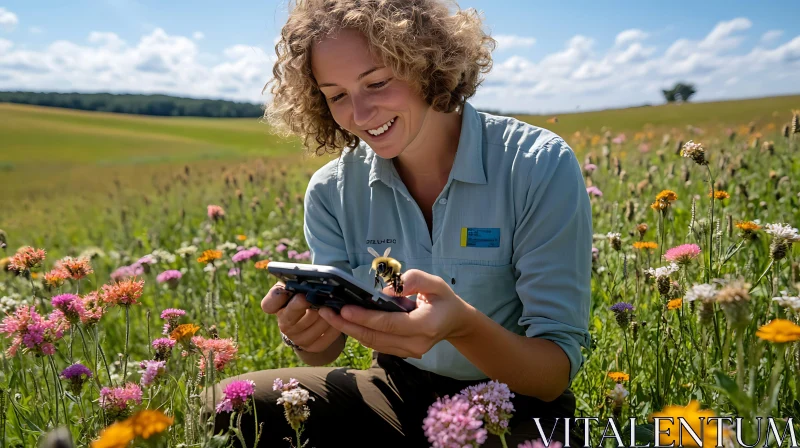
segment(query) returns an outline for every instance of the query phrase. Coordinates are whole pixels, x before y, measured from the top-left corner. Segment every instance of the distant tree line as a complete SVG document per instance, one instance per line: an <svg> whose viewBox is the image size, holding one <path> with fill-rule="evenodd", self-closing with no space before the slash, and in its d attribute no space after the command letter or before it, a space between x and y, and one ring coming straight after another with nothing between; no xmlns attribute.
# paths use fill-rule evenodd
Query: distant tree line
<svg viewBox="0 0 800 448"><path fill-rule="evenodd" d="M197 99L176 97L165 95L118 94L100 93L93 94L85 93L50 93L28 92L0 92L0 102L56 107L83 110L159 116L237 117L257 117L263 115L262 106L256 104L221 100Z"/></svg>

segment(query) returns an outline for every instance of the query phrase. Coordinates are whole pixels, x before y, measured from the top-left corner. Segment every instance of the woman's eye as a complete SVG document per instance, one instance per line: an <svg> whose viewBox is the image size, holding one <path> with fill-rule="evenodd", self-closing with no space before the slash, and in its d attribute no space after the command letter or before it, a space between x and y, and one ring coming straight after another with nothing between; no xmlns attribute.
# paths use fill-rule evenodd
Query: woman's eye
<svg viewBox="0 0 800 448"><path fill-rule="evenodd" d="M370 84L369 87L372 88L378 88L382 87L388 83L391 79L392 78L376 83Z"/></svg>
<svg viewBox="0 0 800 448"><path fill-rule="evenodd" d="M328 99L332 102L335 102L342 98L345 95L342 93L337 95L336 95Z"/></svg>

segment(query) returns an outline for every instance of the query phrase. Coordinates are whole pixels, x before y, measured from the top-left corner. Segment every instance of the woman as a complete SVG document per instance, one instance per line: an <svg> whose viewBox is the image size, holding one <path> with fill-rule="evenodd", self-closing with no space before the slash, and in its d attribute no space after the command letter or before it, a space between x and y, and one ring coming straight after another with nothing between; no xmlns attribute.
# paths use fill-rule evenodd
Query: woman
<svg viewBox="0 0 800 448"><path fill-rule="evenodd" d="M467 386L494 379L507 384L515 396L508 446L541 437L534 417L538 417L547 438L558 417L562 419L553 432L554 440L565 441L563 418L574 417L575 399L568 387L584 361L579 347L588 347L592 223L589 201L576 156L563 140L551 132L512 119L477 112L468 102L490 66L494 41L482 31L481 19L472 11L452 12L438 0L307 0L294 4L278 44L272 100L267 114L274 126L303 137L307 147L317 153L340 152L340 156L313 174L305 198L305 235L315 263L351 270L359 278L371 282L369 246L380 253L391 246L391 256L403 264L404 295L417 294L418 308L410 313L385 313L347 305L339 315L327 308L312 310L302 294L292 296L277 283L262 300L262 311L275 315L285 340L310 367L264 371L236 377L255 381L258 419L265 422L261 446L286 446L284 438L293 436L272 389L273 380L295 378L314 396L303 436L314 446L429 446L421 427L428 408L439 397L456 394ZM338 358L348 336L375 350L373 365L369 370L322 367ZM243 428L252 444L252 418L242 419ZM217 432L229 423L225 413L217 419ZM484 446L501 446L497 436L490 436ZM580 440L572 433L570 446Z"/></svg>

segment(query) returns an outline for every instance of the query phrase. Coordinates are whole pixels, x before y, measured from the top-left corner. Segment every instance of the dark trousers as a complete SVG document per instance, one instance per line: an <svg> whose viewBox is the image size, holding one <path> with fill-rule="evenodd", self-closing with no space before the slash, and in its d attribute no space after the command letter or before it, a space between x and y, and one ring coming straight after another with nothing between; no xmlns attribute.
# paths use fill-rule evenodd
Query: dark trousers
<svg viewBox="0 0 800 448"><path fill-rule="evenodd" d="M258 420L263 423L263 431L258 447L290 447L286 438L294 439L295 435L285 418L282 405L276 404L281 392L272 390L273 381L278 377L285 383L291 378L297 379L302 387L308 390L315 401L309 401L310 417L305 423L301 439L310 441L306 447L431 447L421 428L428 408L439 397L455 395L468 386L484 382L489 380L461 381L419 369L394 356L376 353L368 370L328 367L305 367L265 370L229 378L216 385L217 401L221 400L223 387L233 380L250 379L256 383L255 397ZM512 434L505 436L509 447L514 447L526 440L535 440L541 437L533 417L538 417L546 438L564 442L564 418L574 418L575 398L571 390L567 389L560 397L551 402L545 402L533 397L516 394L513 400L515 411L509 427ZM254 419L251 413L243 416L241 426L248 447L253 447ZM230 420L230 413L220 413L215 419L215 434L227 428ZM583 446L583 441L571 421L570 446ZM211 391L203 391L204 413L213 412ZM489 435L484 447L501 447L501 442L497 436Z"/></svg>

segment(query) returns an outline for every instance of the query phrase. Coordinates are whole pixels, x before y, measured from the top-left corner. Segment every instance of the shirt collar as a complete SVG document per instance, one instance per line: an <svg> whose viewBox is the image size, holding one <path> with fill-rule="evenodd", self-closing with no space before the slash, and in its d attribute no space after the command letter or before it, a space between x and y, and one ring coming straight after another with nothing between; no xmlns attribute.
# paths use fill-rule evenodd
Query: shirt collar
<svg viewBox="0 0 800 448"><path fill-rule="evenodd" d="M465 102L462 113L462 124L456 156L451 170L450 178L467 183L482 184L487 184L486 174L484 170L482 144L483 124L480 116L471 104ZM399 181L399 177L392 161L378 156L370 150L365 162L370 164L369 185L379 180L394 188L394 182Z"/></svg>

